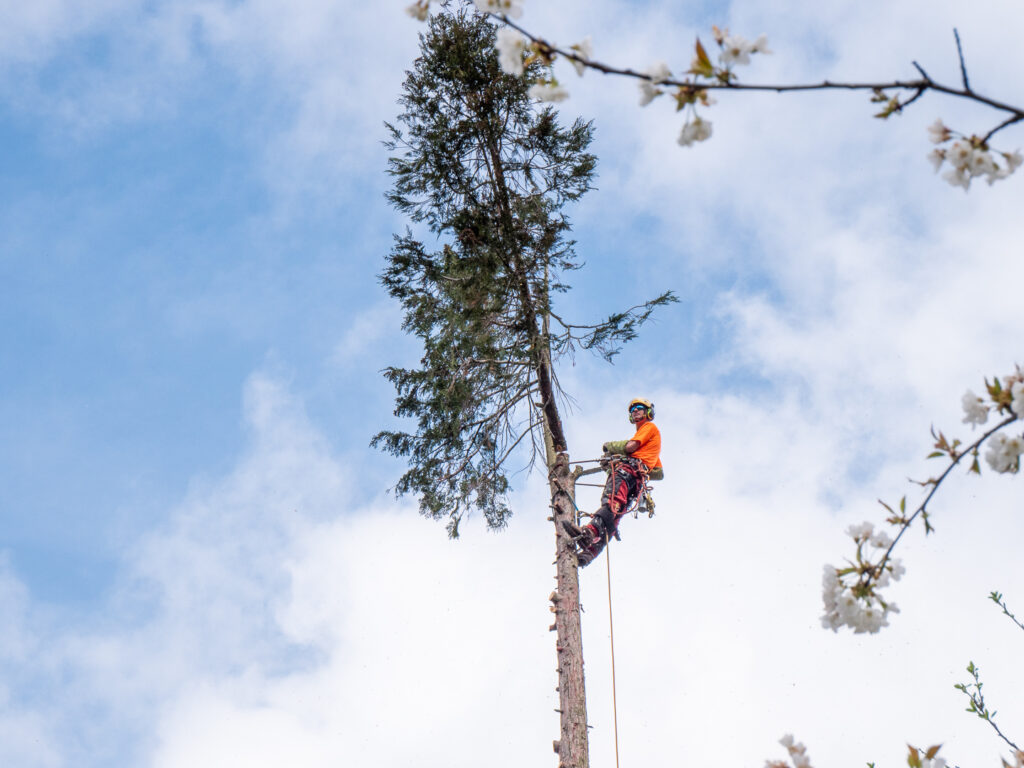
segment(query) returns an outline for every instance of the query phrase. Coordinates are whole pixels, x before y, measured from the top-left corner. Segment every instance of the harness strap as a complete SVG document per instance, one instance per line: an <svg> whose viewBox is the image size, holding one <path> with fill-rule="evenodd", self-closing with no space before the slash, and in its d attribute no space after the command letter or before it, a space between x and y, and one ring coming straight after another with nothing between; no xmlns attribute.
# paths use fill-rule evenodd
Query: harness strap
<svg viewBox="0 0 1024 768"><path fill-rule="evenodd" d="M653 518L654 512L653 496L651 492L649 475L650 471L645 462L634 457L627 456L620 458L612 457L610 461L611 481L610 497L614 497L617 477L616 471L619 464L623 464L630 468L640 477L640 487L632 503L627 508L616 513L616 517L623 517L630 512L634 512L634 520L639 514L640 499L647 501L648 516Z"/></svg>

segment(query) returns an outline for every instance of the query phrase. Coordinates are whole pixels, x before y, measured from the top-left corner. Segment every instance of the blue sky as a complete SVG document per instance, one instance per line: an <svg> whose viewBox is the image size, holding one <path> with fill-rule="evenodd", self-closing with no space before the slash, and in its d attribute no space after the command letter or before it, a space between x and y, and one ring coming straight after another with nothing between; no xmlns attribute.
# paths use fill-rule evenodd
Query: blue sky
<svg viewBox="0 0 1024 768"><path fill-rule="evenodd" d="M10 9L0 40L0 187L0 639L0 763L13 766L462 765L495 744L514 763L551 759L554 652L546 629L550 538L539 476L523 476L509 531L493 536L471 519L459 544L388 492L402 465L367 448L371 435L393 421L383 366L414 362L417 351L375 277L402 221L386 204L384 128L421 29L397 3L104 1L83 8L66 1ZM820 565L847 556L845 526L878 516L874 499L899 497L923 473L931 423L966 437L958 398L1021 358L1020 177L961 193L930 172L926 126L938 116L968 131L987 129L992 114L928 96L897 121L875 121L861 95L723 97L708 112L716 134L695 149L675 145L681 119L666 102L637 109L635 85L564 70L572 95L562 114L595 119L598 186L570 213L585 266L566 302L577 318L597 317L671 287L681 296L612 367L581 356L561 376L578 401L567 427L576 456L628 431L621 403L639 393L657 401L669 470L655 520L631 522L617 551L616 641L622 636L619 701L632 706L622 734L630 760L733 766L781 756L774 740L793 730L818 764L902 760L905 741L943 743L961 764L997 764L999 745L964 715L951 687L970 656L992 674L991 692L1008 724L1020 722L1018 642L983 600L993 587L1024 603L1014 543L1021 532L1018 478L958 479L936 517L936 537L909 537L894 626L876 638L833 636L818 627ZM1021 104L1020 65L1007 3L965 19L954 8L914 1L821 8L803 1L710 3L692 17L667 3L568 2L556 9L526 0L524 21L564 43L593 34L597 57L645 68L657 57L683 68L694 36L716 21L751 37L765 31L775 51L743 75L759 81L908 76L911 57L939 78L957 78L949 30L959 24L978 89ZM590 568L583 581L595 744L608 745L603 573ZM1001 150L1024 144L1012 128L999 136ZM595 747L594 768L610 765L607 749ZM876 701L905 707L897 723ZM494 721L518 726L487 734Z"/></svg>

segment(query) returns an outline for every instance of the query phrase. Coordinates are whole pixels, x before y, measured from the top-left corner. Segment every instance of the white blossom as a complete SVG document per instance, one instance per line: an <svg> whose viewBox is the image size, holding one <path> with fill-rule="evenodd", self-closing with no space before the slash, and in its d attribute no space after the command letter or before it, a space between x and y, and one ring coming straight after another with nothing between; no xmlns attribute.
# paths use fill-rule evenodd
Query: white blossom
<svg viewBox="0 0 1024 768"><path fill-rule="evenodd" d="M893 541L884 531L877 531L870 536L869 543L874 547L880 549L887 549L892 545Z"/></svg>
<svg viewBox="0 0 1024 768"><path fill-rule="evenodd" d="M944 159L953 167L942 176L952 185L969 189L971 179L984 175L990 185L1009 176L1017 166L1017 158L1012 159L1005 153L1000 153L1006 161L1006 166L1001 166L991 151L973 145L971 141L959 140L953 142L943 155L939 155L938 150L929 156L937 171Z"/></svg>
<svg viewBox="0 0 1024 768"><path fill-rule="evenodd" d="M932 143L938 144L947 141L952 135L950 129L945 126L941 119L937 119L934 123L928 127L929 138Z"/></svg>
<svg viewBox="0 0 1024 768"><path fill-rule="evenodd" d="M568 98L569 94L567 90L556 82L558 81L552 81L537 83L529 88L528 94L531 98L546 102L559 102Z"/></svg>
<svg viewBox="0 0 1024 768"><path fill-rule="evenodd" d="M405 8L407 14L420 21L425 21L429 15L429 0L418 0Z"/></svg>
<svg viewBox="0 0 1024 768"><path fill-rule="evenodd" d="M767 46L767 39L765 34L760 34L751 47L751 52L754 52L764 54L772 54L773 52Z"/></svg>
<svg viewBox="0 0 1024 768"><path fill-rule="evenodd" d="M788 752L793 762L794 768L811 768L811 764L806 754L806 746L799 742L795 742L794 737L790 734L786 734L779 742Z"/></svg>
<svg viewBox="0 0 1024 768"><path fill-rule="evenodd" d="M966 168L970 165L973 149L969 142L962 140L956 140L949 148L947 152L947 159L954 168L959 169Z"/></svg>
<svg viewBox="0 0 1024 768"><path fill-rule="evenodd" d="M990 186L996 181L1004 179L1010 176L1011 172L1009 169L999 166L997 166L992 173L988 174L987 181Z"/></svg>
<svg viewBox="0 0 1024 768"><path fill-rule="evenodd" d="M1003 156L1007 163L1007 169L1009 173L1013 173L1022 164L1024 164L1024 158L1019 150L1012 153L1002 153Z"/></svg>
<svg viewBox="0 0 1024 768"><path fill-rule="evenodd" d="M897 606L893 603L883 604L877 596L857 597L850 588L845 586L834 567L826 564L822 582L823 590L822 594L825 611L821 618L822 626L837 632L843 626L848 626L857 634L866 633L876 633L884 626L888 625L888 614L898 612ZM899 574L902 575L902 566L899 566ZM894 569L893 577L898 578Z"/></svg>
<svg viewBox="0 0 1024 768"><path fill-rule="evenodd" d="M643 107L649 104L655 98L664 92L649 81L643 80L639 82L640 95L639 106Z"/></svg>
<svg viewBox="0 0 1024 768"><path fill-rule="evenodd" d="M1002 473L1013 473L1018 471L1021 453L1024 453L1024 436L1009 438L999 432L991 437L985 459L994 471Z"/></svg>
<svg viewBox="0 0 1024 768"><path fill-rule="evenodd" d="M898 581L905 573L905 568L903 565L901 560L897 558L891 558L887 567L887 568L891 573L893 581Z"/></svg>
<svg viewBox="0 0 1024 768"><path fill-rule="evenodd" d="M720 60L724 65L739 64L746 65L750 63L750 55L754 50L754 45L741 36L735 35L724 38L720 55Z"/></svg>
<svg viewBox="0 0 1024 768"><path fill-rule="evenodd" d="M584 61L589 61L593 55L592 37L588 35L584 40L569 47ZM585 69L584 64L576 60L570 59L579 76L583 76Z"/></svg>
<svg viewBox="0 0 1024 768"><path fill-rule="evenodd" d="M938 171L945 160L946 156L945 150L940 148L936 148L927 156L929 160L933 165L935 172L939 172Z"/></svg>
<svg viewBox="0 0 1024 768"><path fill-rule="evenodd" d="M857 542L865 541L873 535L874 527L871 522L866 521L857 525L852 525L847 528L846 533Z"/></svg>
<svg viewBox="0 0 1024 768"><path fill-rule="evenodd" d="M891 581L898 581L906 571L900 560L894 558L888 562L875 582L876 588L882 589L888 586Z"/></svg>
<svg viewBox="0 0 1024 768"><path fill-rule="evenodd" d="M1011 387L1012 400L1010 406L1013 413L1019 418L1024 418L1024 382L1017 380Z"/></svg>
<svg viewBox="0 0 1024 768"><path fill-rule="evenodd" d="M696 142L705 141L712 135L712 125L710 121L706 121L698 116L692 121L688 121L684 126L676 142L682 146L689 146Z"/></svg>
<svg viewBox="0 0 1024 768"><path fill-rule="evenodd" d="M639 81L639 87L641 94L639 104L641 106L645 106L664 91L658 85L671 77L672 73L664 61L659 61L647 69L645 72L649 79Z"/></svg>
<svg viewBox="0 0 1024 768"><path fill-rule="evenodd" d="M968 389L962 397L962 406L966 416L962 419L963 423L979 426L985 424L988 418L989 408L984 403L981 397L975 394L972 390Z"/></svg>
<svg viewBox="0 0 1024 768"><path fill-rule="evenodd" d="M948 170L943 174L943 178L953 186L959 186L968 191L970 182L970 177L965 168L959 168L955 167Z"/></svg>
<svg viewBox="0 0 1024 768"><path fill-rule="evenodd" d="M528 39L517 31L508 27L503 27L497 31L495 47L499 55L499 63L503 72L513 75L523 75L524 67L523 54L528 50Z"/></svg>
<svg viewBox="0 0 1024 768"><path fill-rule="evenodd" d="M976 148L971 153L969 162L969 166L972 176L979 176L983 175L990 176L997 173L999 168L990 152Z"/></svg>
<svg viewBox="0 0 1024 768"><path fill-rule="evenodd" d="M518 18L522 15L521 0L474 0L475 4L480 11L488 13L503 14L511 18Z"/></svg>

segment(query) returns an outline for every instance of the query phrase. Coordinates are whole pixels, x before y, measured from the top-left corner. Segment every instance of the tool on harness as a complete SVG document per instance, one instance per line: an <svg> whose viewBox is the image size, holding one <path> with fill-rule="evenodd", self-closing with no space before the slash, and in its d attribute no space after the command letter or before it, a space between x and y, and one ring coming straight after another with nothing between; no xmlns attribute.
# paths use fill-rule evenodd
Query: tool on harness
<svg viewBox="0 0 1024 768"><path fill-rule="evenodd" d="M641 512L646 512L649 518L654 516L655 512L655 502L649 488L645 487L635 510L634 519Z"/></svg>

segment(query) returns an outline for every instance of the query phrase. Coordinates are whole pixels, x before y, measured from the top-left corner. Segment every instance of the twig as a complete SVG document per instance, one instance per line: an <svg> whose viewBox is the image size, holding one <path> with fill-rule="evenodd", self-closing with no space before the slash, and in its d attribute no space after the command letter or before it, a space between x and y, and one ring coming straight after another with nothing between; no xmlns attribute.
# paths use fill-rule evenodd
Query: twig
<svg viewBox="0 0 1024 768"><path fill-rule="evenodd" d="M994 720L996 712L988 710L985 704L984 697L981 691L983 684L980 680L979 670L971 661L967 668L968 673L972 675L974 682L968 684L958 683L954 687L964 693L969 699L968 712L976 714L982 720L989 723L999 737L1015 751L1020 752L1020 748L1003 733Z"/></svg>
<svg viewBox="0 0 1024 768"><path fill-rule="evenodd" d="M953 31L955 38L964 88L967 92L971 91L968 78L961 42L958 31L955 27Z"/></svg>
<svg viewBox="0 0 1024 768"><path fill-rule="evenodd" d="M871 574L873 580L875 572L880 576L893 550L903 535L909 528L920 514L924 513L928 504L942 483L953 469L957 466L963 457L974 453L980 445L994 433L1017 419L1015 415L1007 418L985 433L975 442L956 455L949 465L938 478L932 483L932 488L924 500L909 518L902 520L902 526L877 566L872 569Z"/></svg>
<svg viewBox="0 0 1024 768"><path fill-rule="evenodd" d="M1002 598L1002 594L997 591L993 591L989 596L989 598L1003 609L1003 614L1009 617L1013 623L1021 629L1024 630L1024 623L1021 623L1013 613L1009 611L1008 607Z"/></svg>
<svg viewBox="0 0 1024 768"><path fill-rule="evenodd" d="M1006 127L1013 124L1024 120L1024 114L1017 114L1012 116L994 128L985 135L981 142L987 144L988 140L996 133Z"/></svg>

